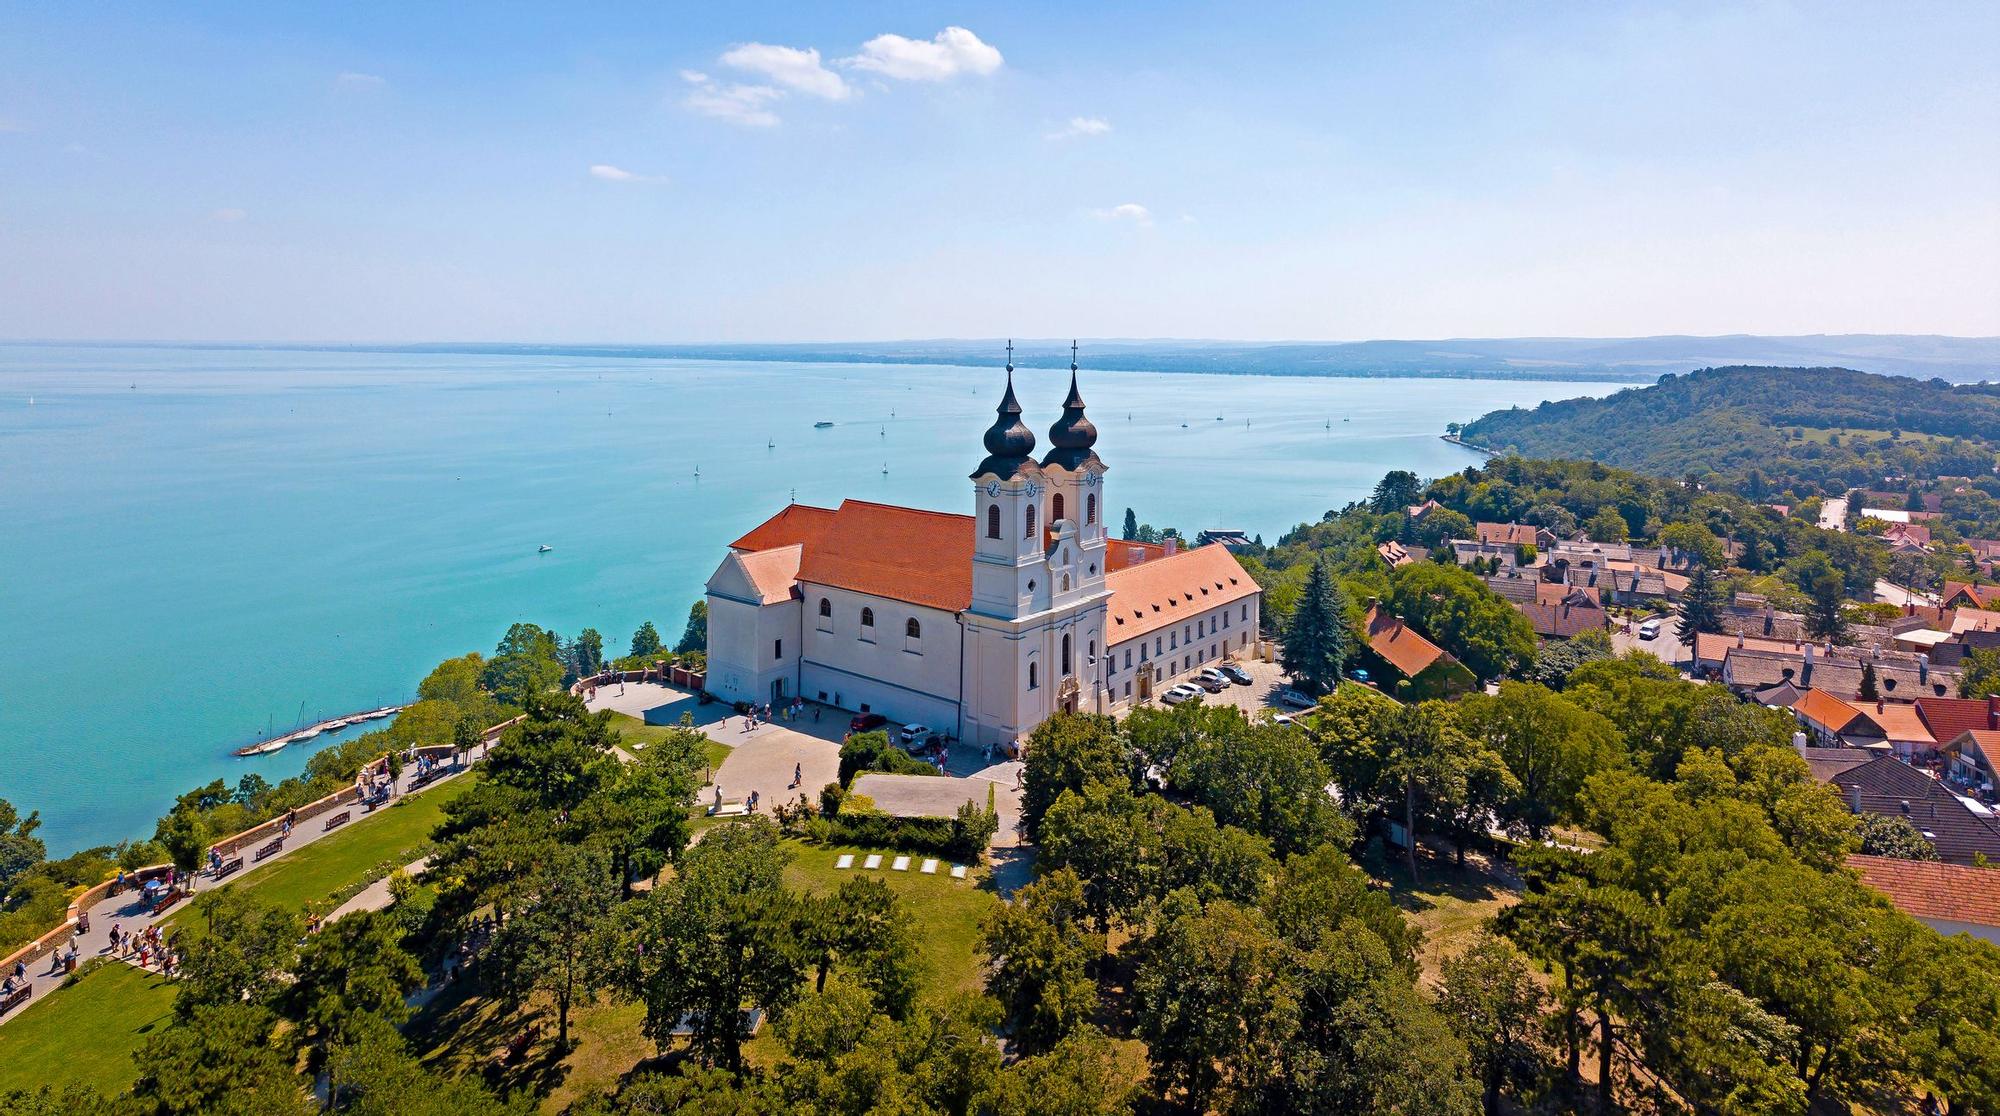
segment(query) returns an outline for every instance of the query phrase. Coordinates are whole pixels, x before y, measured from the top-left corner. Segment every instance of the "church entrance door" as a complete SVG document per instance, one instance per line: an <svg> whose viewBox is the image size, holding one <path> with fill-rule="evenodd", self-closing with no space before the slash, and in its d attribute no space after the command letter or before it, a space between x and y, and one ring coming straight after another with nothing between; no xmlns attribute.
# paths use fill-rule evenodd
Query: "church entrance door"
<svg viewBox="0 0 2000 1116"><path fill-rule="evenodd" d="M781 704L785 699L785 680L781 678L773 681L772 686L772 695L771 700L773 704Z"/></svg>

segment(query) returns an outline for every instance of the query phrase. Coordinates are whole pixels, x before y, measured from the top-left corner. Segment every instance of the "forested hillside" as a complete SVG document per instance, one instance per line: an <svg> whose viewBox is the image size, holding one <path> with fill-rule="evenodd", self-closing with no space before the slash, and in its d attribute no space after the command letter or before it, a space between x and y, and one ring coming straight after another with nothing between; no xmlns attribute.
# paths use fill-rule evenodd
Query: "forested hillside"
<svg viewBox="0 0 2000 1116"><path fill-rule="evenodd" d="M1664 376L1653 386L1623 391L1602 399L1577 399L1490 413L1464 427L1461 435L1472 444L1539 457L1584 457L1660 476L1715 475L1753 499L1838 495L1854 487L1924 486L1940 476L1993 479L1996 448L2000 448L2000 385L1958 385L1835 368L1728 367Z"/></svg>

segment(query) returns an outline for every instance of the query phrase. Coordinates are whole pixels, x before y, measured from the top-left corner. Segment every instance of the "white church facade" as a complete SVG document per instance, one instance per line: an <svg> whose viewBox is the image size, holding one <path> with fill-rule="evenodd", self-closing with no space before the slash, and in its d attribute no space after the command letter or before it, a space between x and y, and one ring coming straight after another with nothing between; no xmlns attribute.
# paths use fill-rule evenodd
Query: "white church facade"
<svg viewBox="0 0 2000 1116"><path fill-rule="evenodd" d="M972 515L959 515L847 499L834 509L792 504L737 540L708 582L708 690L725 700L777 704L801 696L846 710L879 713L896 722L924 724L977 746L1012 744L1057 710L1117 713L1225 657L1248 657L1257 645L1260 593L1254 582L1220 543L1188 550L1110 539L1106 526L1105 474L1072 365L1071 389L1040 461L1014 392L1010 358L1006 391L984 442L987 454L970 475Z"/></svg>

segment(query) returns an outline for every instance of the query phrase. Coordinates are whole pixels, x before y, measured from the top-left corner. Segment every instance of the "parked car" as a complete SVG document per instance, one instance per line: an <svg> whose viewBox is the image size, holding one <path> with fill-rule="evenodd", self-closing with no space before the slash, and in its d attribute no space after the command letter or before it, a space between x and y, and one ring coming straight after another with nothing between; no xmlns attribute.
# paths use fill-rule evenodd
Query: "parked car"
<svg viewBox="0 0 2000 1116"><path fill-rule="evenodd" d="M909 724L902 727L899 736L901 745L907 750L919 750L928 745L933 732L927 726L920 724Z"/></svg>
<svg viewBox="0 0 2000 1116"><path fill-rule="evenodd" d="M1282 713L1277 713L1270 719L1273 724L1290 726L1296 723L1296 719L1288 714Z"/></svg>
<svg viewBox="0 0 2000 1116"><path fill-rule="evenodd" d="M1662 628L1662 621L1658 618L1651 618L1641 623L1638 630L1640 639L1649 641L1655 639L1660 635Z"/></svg>
<svg viewBox="0 0 2000 1116"><path fill-rule="evenodd" d="M1298 708L1307 708L1317 705L1316 700L1295 688L1287 687L1279 691L1276 696L1280 703Z"/></svg>
<svg viewBox="0 0 2000 1116"><path fill-rule="evenodd" d="M1249 673L1240 666L1234 663L1227 663L1220 667L1220 672L1233 682L1240 685L1252 685L1254 680Z"/></svg>
<svg viewBox="0 0 2000 1116"><path fill-rule="evenodd" d="M1188 683L1181 683L1165 691L1160 697L1160 701L1166 705L1173 706L1190 700L1199 702L1202 697L1202 690L1198 687Z"/></svg>
<svg viewBox="0 0 2000 1116"><path fill-rule="evenodd" d="M869 731L880 728L888 723L886 716L876 713L863 713L855 715L850 721L849 728L850 733L857 733Z"/></svg>
<svg viewBox="0 0 2000 1116"><path fill-rule="evenodd" d="M1212 693L1220 692L1230 687L1230 680L1218 670L1211 668L1202 671L1192 679L1195 684Z"/></svg>

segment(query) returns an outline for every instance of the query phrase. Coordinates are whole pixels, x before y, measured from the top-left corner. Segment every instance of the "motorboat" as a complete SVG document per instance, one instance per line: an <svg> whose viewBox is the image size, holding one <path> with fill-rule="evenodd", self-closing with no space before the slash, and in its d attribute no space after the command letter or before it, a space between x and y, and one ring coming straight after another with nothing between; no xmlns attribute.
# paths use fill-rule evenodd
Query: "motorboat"
<svg viewBox="0 0 2000 1116"><path fill-rule="evenodd" d="M323 730L319 725L295 734L285 739L285 743L296 743L312 739L320 735Z"/></svg>
<svg viewBox="0 0 2000 1116"><path fill-rule="evenodd" d="M538 549L538 553L547 553L552 551L553 547L548 544L541 544Z"/></svg>
<svg viewBox="0 0 2000 1116"><path fill-rule="evenodd" d="M323 723L321 727L322 731L327 732L333 732L347 727L353 722L346 719L337 719Z"/></svg>
<svg viewBox="0 0 2000 1116"><path fill-rule="evenodd" d="M835 424L830 421L819 421L814 423L814 427L818 429L832 428Z"/></svg>

